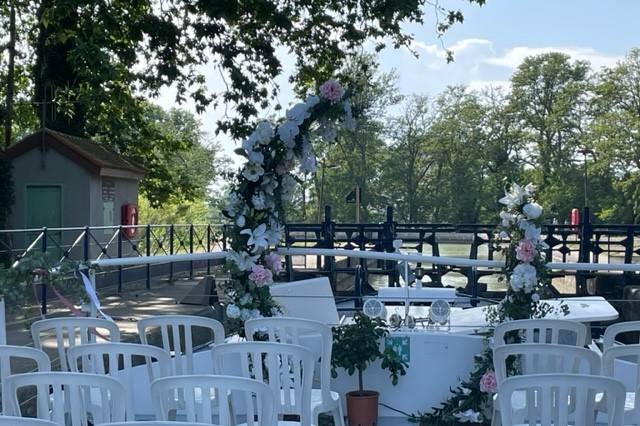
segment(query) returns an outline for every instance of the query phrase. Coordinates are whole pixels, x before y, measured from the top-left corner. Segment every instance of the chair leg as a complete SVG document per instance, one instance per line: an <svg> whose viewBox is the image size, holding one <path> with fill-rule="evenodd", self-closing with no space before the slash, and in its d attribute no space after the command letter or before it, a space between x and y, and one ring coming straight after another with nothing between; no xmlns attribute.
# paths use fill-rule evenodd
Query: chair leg
<svg viewBox="0 0 640 426"><path fill-rule="evenodd" d="M341 401L338 401L337 408L332 409L332 414L335 426L345 426L344 415L343 413Z"/></svg>
<svg viewBox="0 0 640 426"><path fill-rule="evenodd" d="M491 426L501 426L501 419L500 412L494 408L492 410L492 417Z"/></svg>

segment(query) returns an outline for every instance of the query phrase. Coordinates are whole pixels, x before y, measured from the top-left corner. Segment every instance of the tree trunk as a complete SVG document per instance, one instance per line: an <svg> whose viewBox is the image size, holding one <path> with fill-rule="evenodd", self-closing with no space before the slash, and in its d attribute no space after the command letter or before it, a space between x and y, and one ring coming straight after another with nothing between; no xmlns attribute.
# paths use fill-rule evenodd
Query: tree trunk
<svg viewBox="0 0 640 426"><path fill-rule="evenodd" d="M9 57L8 58L7 83L6 92L6 106L4 127L5 139L4 143L5 149L9 148L12 138L12 130L13 108L15 85L15 66L16 44L16 23L15 0L10 0L9 41L7 48Z"/></svg>

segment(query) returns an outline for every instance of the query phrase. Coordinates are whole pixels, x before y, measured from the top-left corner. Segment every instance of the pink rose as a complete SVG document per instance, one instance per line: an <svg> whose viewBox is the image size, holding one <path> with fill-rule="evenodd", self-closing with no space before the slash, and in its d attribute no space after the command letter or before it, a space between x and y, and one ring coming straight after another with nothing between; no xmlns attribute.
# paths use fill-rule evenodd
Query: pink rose
<svg viewBox="0 0 640 426"><path fill-rule="evenodd" d="M524 263L528 263L532 261L536 255L537 251L535 245L532 241L527 239L522 239L518 244L516 248L516 258Z"/></svg>
<svg viewBox="0 0 640 426"><path fill-rule="evenodd" d="M249 275L249 279L254 282L256 286L261 287L270 283L273 281L273 276L271 271L265 268L261 265L253 265L251 271L252 271Z"/></svg>
<svg viewBox="0 0 640 426"><path fill-rule="evenodd" d="M281 257L276 253L273 253L273 252L268 255L265 258L266 263L268 268L275 274L279 274L282 270L282 264Z"/></svg>
<svg viewBox="0 0 640 426"><path fill-rule="evenodd" d="M493 394L497 392L497 383L495 374L493 370L488 369L481 378L479 382L480 391L489 394Z"/></svg>
<svg viewBox="0 0 640 426"><path fill-rule="evenodd" d="M339 83L335 80L328 80L320 86L319 90L320 96L328 100L332 103L337 103L342 97L344 93L343 89Z"/></svg>

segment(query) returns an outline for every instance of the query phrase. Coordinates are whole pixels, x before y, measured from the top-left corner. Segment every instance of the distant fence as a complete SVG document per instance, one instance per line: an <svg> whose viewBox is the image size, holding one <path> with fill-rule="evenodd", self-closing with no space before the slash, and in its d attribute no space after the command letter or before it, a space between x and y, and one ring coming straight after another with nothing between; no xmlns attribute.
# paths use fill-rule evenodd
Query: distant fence
<svg viewBox="0 0 640 426"><path fill-rule="evenodd" d="M37 250L47 252L55 259L86 260L157 256L223 251L227 248L227 228L220 224L154 224L133 226L87 227L49 229L0 230L0 259L9 264L17 260L27 252ZM393 240L403 239L403 251L436 256L448 256L492 260L498 257L490 243L495 225L472 224L416 223L398 223L394 220L392 208L388 208L385 222L368 224L338 223L332 220L331 209L326 207L324 222L315 224L285 224L285 246L302 248L353 249L370 251L393 252ZM549 247L546 251L547 258L556 262L605 263L640 263L640 225L603 225L590 223L589 212L585 210L582 215L583 222L575 226L552 224L543 226L544 240ZM366 281L372 281L375 276L386 278L384 285L397 285L398 275L396 264L385 260L364 261L351 258L314 255L310 256L287 256L286 263L290 279L321 275L329 276L336 295L351 295L355 293L354 280L357 266L364 271ZM441 286L454 275L471 294L488 296L487 283L496 270L450 265L422 264L414 263L416 273L428 285ZM608 273L595 273L591 271L553 271L552 278L570 277L576 282L572 294L598 294L608 296L622 296L621 289L630 284L640 284L640 276L634 272ZM129 270L121 266L110 277L110 283L117 282L119 292L125 282L145 280L148 289L154 276L167 276L171 279L174 273L181 272L193 276L195 268L211 273L211 267L223 261L201 263L190 261L157 265L147 265Z"/></svg>

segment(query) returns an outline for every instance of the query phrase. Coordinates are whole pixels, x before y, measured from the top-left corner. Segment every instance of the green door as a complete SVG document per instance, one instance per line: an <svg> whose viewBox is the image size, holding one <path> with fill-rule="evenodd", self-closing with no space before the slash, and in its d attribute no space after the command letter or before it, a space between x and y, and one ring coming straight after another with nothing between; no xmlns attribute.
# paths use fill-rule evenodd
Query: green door
<svg viewBox="0 0 640 426"><path fill-rule="evenodd" d="M49 185L28 185L26 188L26 228L30 229L46 227L49 228L62 228L62 190L61 186ZM61 240L61 232L58 231L54 232L47 232L47 250L53 257L57 257L62 251L60 246L64 243ZM27 242L28 246L40 233L33 233L30 237L31 241Z"/></svg>

